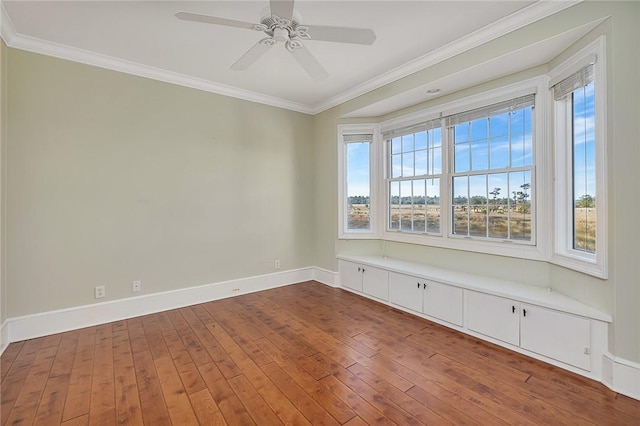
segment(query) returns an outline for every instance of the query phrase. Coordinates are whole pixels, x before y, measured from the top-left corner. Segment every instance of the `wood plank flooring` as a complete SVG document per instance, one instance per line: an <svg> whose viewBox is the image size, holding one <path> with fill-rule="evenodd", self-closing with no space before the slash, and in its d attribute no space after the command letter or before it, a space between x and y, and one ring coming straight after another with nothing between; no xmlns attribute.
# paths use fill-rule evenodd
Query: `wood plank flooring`
<svg viewBox="0 0 640 426"><path fill-rule="evenodd" d="M1 357L1 425L85 425L90 424L173 425L393 425L510 425L640 425L640 402L615 393L596 382L446 328L339 289L334 289L315 282L304 283L11 344Z"/></svg>

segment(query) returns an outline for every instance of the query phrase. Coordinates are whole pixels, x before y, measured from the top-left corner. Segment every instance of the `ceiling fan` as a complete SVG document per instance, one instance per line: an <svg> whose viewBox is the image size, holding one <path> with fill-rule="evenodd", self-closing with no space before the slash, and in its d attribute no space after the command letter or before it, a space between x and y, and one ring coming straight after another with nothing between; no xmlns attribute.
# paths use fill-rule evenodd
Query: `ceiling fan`
<svg viewBox="0 0 640 426"><path fill-rule="evenodd" d="M241 28L264 32L268 37L261 39L230 67L234 70L245 70L256 61L274 45L280 42L284 43L285 47L294 57L301 66L316 80L321 80L328 77L328 73L303 44L303 40L314 40L367 45L371 45L375 40L375 33L370 29L353 28L317 25L301 25L298 15L294 13L294 0L270 0L270 15L264 16L257 24L230 19L187 12L179 12L174 15L182 20L220 25Z"/></svg>

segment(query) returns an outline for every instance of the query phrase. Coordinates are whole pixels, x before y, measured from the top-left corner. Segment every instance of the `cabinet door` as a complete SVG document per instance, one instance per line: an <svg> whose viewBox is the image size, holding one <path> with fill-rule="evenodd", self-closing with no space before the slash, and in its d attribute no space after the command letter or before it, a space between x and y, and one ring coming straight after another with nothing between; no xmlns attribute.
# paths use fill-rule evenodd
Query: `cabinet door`
<svg viewBox="0 0 640 426"><path fill-rule="evenodd" d="M346 287L362 292L363 289L362 284L363 277L361 265L352 262L341 260L339 260L339 264L340 280L341 286Z"/></svg>
<svg viewBox="0 0 640 426"><path fill-rule="evenodd" d="M521 328L521 347L528 350L589 371L591 367L590 358L590 323L588 319L544 308L522 304Z"/></svg>
<svg viewBox="0 0 640 426"><path fill-rule="evenodd" d="M423 313L459 326L463 326L463 290L460 288L436 282L425 281L423 300Z"/></svg>
<svg viewBox="0 0 640 426"><path fill-rule="evenodd" d="M519 345L519 303L506 298L470 291L468 293L468 312L468 328L479 333L489 336L513 345Z"/></svg>
<svg viewBox="0 0 640 426"><path fill-rule="evenodd" d="M422 283L425 281L411 276L390 272L389 273L389 285L390 301L396 304L418 312L422 312L422 300L423 294Z"/></svg>
<svg viewBox="0 0 640 426"><path fill-rule="evenodd" d="M363 278L362 291L365 293L380 299L387 301L389 300L389 294L388 271L369 266L363 266Z"/></svg>

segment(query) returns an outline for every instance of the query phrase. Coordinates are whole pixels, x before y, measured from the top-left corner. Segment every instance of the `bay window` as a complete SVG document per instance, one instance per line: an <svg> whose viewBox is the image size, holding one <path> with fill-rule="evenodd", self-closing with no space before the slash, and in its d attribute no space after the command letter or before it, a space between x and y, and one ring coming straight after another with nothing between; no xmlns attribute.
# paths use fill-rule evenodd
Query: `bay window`
<svg viewBox="0 0 640 426"><path fill-rule="evenodd" d="M605 118L604 39L599 39L545 75L442 104L374 124L339 126L339 159L341 166L339 180L340 238L372 238L546 261L600 277L606 278Z"/></svg>

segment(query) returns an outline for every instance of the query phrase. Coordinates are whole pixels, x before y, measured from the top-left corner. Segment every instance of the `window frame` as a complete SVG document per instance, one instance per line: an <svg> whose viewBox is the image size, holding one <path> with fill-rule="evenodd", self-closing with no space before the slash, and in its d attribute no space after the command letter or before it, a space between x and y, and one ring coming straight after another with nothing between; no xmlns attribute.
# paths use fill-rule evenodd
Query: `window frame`
<svg viewBox="0 0 640 426"><path fill-rule="evenodd" d="M427 165L426 173L418 175L414 174L409 176L404 176L404 162L401 168L401 172L399 176L393 176L393 163L392 140L399 137L418 134L424 132L426 133L426 143L425 148L427 159L431 153L428 152L435 149L429 145L430 136L429 132L436 129L442 129L442 124L441 119L436 118L414 127L398 134L389 135L388 139L383 134L381 138L384 152L383 161L385 165L384 184L386 191L384 201L385 214L384 231L388 233L403 233L417 235L427 235L442 236L442 223L440 218L438 232L429 231L427 219L428 215L428 211L426 184L428 180L438 179L440 191L437 198L441 199L442 193L442 178L446 167L444 163L445 153L445 144L441 130L440 135L440 173L429 173L429 166ZM425 183L425 231L414 231L402 230L401 218L398 225L398 229L395 229L390 226L392 208L389 202L391 194L390 187L393 182L397 182L401 188L403 182L411 182L413 189L413 182L423 180ZM401 153L403 159L406 152L402 146ZM434 122L439 122L439 127L431 126ZM418 150L414 148L411 152L413 152L415 162L415 154ZM440 201L438 205L441 213L442 211L442 206Z"/></svg>
<svg viewBox="0 0 640 426"><path fill-rule="evenodd" d="M543 115L547 101L547 76L539 76L515 83L426 109L415 113L385 121L380 124L381 133L452 115L531 94L535 94L534 109L539 112L533 123L533 132L538 141L533 143L534 162L532 180L535 184L532 193L532 208L534 212L532 230L532 238L535 242L511 240L494 240L486 238L452 235L450 207L451 202L453 159L450 150L449 132L443 128L442 137L443 143L442 162L443 169L440 183L441 231L440 235L397 231L386 229L389 222L387 201L389 197L388 188L388 160L385 152L382 161L385 165L384 176L384 193L380 198L384 204L383 228L380 235L383 240L462 250L482 253L537 260L548 260L549 247L549 239L539 233L541 229L546 229L550 226L549 201L546 197L537 196L551 191L550 164L551 158L543 140L546 136L545 119Z"/></svg>
<svg viewBox="0 0 640 426"><path fill-rule="evenodd" d="M605 41L604 37L600 37L549 72L549 91L551 99L550 113L553 132L553 148L555 156L554 217L554 242L551 263L604 279L608 278L607 204L606 129L606 72ZM597 199L596 208L596 250L595 254L573 249L574 217L572 167L571 168L573 144L571 140L568 117L572 115L570 102L555 101L553 97L553 86L591 63L594 65L595 125L596 195ZM560 103L566 104L559 108Z"/></svg>
<svg viewBox="0 0 640 426"><path fill-rule="evenodd" d="M536 124L537 126L535 92L532 108L532 125L531 129L532 145L532 164L520 166L509 166L496 169L492 169L488 163L487 169L476 170L470 169L465 171L455 172L455 149L456 145L453 139L455 125L443 125L443 129L447 132L449 156L450 160L448 174L450 187L449 196L453 198L453 181L457 178L461 177L484 176L488 177L493 174L504 174L526 172L530 173L530 181L535 184L531 186L530 193L531 217L531 227L530 232L531 236L529 240L522 240L514 238L502 238L482 236L475 236L459 234L455 234L454 218L450 216L448 226L449 234L449 238L460 239L465 239L470 238L477 241L496 242L510 243L534 246L537 244L536 224L537 214L536 208L537 193L536 168L536 161L538 157L535 153L535 148L538 143L536 139L541 137L537 134ZM449 199L448 212L453 211L453 205L452 198ZM482 108L487 110L487 115L489 110L496 110L490 107L496 103L491 103ZM520 97L516 97L506 102L514 102ZM472 160L471 153L469 159ZM470 209L471 205L466 206ZM490 150L488 154L490 158ZM469 112L469 110L462 113Z"/></svg>
<svg viewBox="0 0 640 426"><path fill-rule="evenodd" d="M376 124L343 124L338 126L338 163L339 167L338 174L338 239L380 239L379 224L380 219L379 184L379 126ZM373 135L369 151L370 224L369 229L348 229L347 225L348 219L348 214L347 210L348 204L346 199L347 193L347 145L355 142L348 142L344 140L346 135L372 134Z"/></svg>

